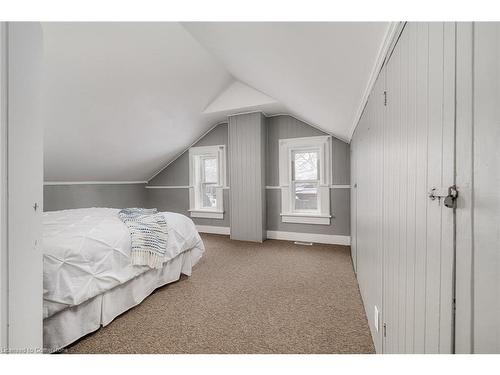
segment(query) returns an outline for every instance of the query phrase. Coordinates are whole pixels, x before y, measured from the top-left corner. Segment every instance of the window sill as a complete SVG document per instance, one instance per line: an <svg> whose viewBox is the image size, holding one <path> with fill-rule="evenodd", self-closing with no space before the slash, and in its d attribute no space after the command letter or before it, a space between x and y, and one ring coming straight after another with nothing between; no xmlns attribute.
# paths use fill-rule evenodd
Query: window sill
<svg viewBox="0 0 500 375"><path fill-rule="evenodd" d="M281 213L282 222L287 223L311 224L322 225L330 225L331 215L311 214L293 213L289 213L285 214Z"/></svg>
<svg viewBox="0 0 500 375"><path fill-rule="evenodd" d="M190 214L191 217L198 218L206 218L219 219L223 219L224 213L224 211L210 210L203 210L200 209L196 210L189 210Z"/></svg>

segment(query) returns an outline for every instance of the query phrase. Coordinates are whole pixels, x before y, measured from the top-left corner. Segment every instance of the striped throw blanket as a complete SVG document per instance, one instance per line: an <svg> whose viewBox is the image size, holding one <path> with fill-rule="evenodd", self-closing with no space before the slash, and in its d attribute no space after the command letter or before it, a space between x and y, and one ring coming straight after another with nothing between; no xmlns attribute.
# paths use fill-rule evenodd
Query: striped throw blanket
<svg viewBox="0 0 500 375"><path fill-rule="evenodd" d="M167 224L163 214L158 213L156 209L127 208L119 211L118 216L128 227L131 237L131 259L133 265L144 265L153 268L161 268L164 261L167 244Z"/></svg>

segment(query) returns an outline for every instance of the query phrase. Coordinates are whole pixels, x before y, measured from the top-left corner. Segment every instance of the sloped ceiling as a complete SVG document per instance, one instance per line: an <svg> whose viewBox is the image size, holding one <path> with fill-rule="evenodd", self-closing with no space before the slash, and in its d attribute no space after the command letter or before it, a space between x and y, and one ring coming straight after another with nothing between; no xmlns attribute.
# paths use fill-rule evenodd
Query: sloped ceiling
<svg viewBox="0 0 500 375"><path fill-rule="evenodd" d="M343 139L347 140L389 23L94 23L44 23L45 59L44 110L44 149L45 181L145 181L187 147L214 124L225 119L228 114L245 110L262 110L269 114L289 112ZM241 97L232 101L224 97L227 92L241 93Z"/></svg>
<svg viewBox="0 0 500 375"><path fill-rule="evenodd" d="M226 89L205 109L204 113L214 113L241 109L242 110L250 108L248 107L276 104L276 100L242 83L238 81L236 81Z"/></svg>
<svg viewBox="0 0 500 375"><path fill-rule="evenodd" d="M44 94L44 138L44 151L45 181L118 181L145 180L208 129L218 117L201 114L209 103L234 80L231 76L179 23L45 23L43 27L44 35L46 72Z"/></svg>
<svg viewBox="0 0 500 375"><path fill-rule="evenodd" d="M229 71L232 75L281 102L294 114L344 140L348 140L365 90L390 23L376 22L339 22L317 23L298 22L270 23L253 22L215 23L184 23L185 28L210 51Z"/></svg>

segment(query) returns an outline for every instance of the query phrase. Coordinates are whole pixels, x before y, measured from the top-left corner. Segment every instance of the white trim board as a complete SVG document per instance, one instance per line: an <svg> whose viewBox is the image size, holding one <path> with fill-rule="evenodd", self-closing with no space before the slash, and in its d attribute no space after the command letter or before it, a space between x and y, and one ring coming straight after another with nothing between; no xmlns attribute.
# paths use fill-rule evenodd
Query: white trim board
<svg viewBox="0 0 500 375"><path fill-rule="evenodd" d="M222 220L224 216L224 211L213 211L193 210L189 210L190 214L191 217L196 218L206 218L217 219Z"/></svg>
<svg viewBox="0 0 500 375"><path fill-rule="evenodd" d="M192 187L193 186L185 185L148 185L144 187L148 189L188 189ZM228 186L223 186L222 188L223 190L227 190L231 188Z"/></svg>
<svg viewBox="0 0 500 375"><path fill-rule="evenodd" d="M267 230L267 239L283 240L288 241L297 241L339 245L350 246L350 236L338 235L331 235L307 233L276 231L271 231ZM198 232L203 233L226 235L230 235L230 227L223 227L204 225L196 225Z"/></svg>
<svg viewBox="0 0 500 375"><path fill-rule="evenodd" d="M147 189L188 189L192 186L185 185L187 186L182 186L164 185L149 185L144 187Z"/></svg>
<svg viewBox="0 0 500 375"><path fill-rule="evenodd" d="M196 225L196 229L201 233L218 234L225 235L229 235L230 233L230 228L228 227L223 227L204 225Z"/></svg>
<svg viewBox="0 0 500 375"><path fill-rule="evenodd" d="M338 184L340 185L330 185L329 187L332 189L350 189L351 187L351 185L342 185ZM266 186L265 189L270 190L277 190L283 188L280 186Z"/></svg>
<svg viewBox="0 0 500 375"><path fill-rule="evenodd" d="M318 243L329 244L333 244L349 246L350 244L350 236L340 235L330 235L324 234L304 233L293 232L275 231L271 231L267 230L267 238L270 239L282 240L291 241L298 241Z"/></svg>
<svg viewBox="0 0 500 375"><path fill-rule="evenodd" d="M129 184L145 184L148 182L146 181L48 181L44 182L45 187L46 186L59 185L108 185Z"/></svg>

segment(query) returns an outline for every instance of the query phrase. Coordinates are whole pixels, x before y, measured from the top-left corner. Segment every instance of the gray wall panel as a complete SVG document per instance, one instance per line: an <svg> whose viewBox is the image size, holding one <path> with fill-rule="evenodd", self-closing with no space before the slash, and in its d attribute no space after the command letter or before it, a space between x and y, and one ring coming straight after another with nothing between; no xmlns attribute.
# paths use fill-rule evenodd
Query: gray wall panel
<svg viewBox="0 0 500 375"><path fill-rule="evenodd" d="M261 195L262 200L271 199L269 206L263 201L261 206L268 208L263 212L262 225L269 219L271 224L266 225L266 229L277 231L293 231L301 233L308 233L350 235L350 211L344 209L349 206L349 195L339 189L331 189L331 205L334 216L330 226L281 223L281 203L279 197L279 190L268 191ZM261 135L265 153L264 166L261 170L265 177L267 186L278 186L278 164L279 160L278 149L278 139L324 135L327 134L291 116L285 115L279 115L265 118L261 125L263 129ZM185 186L189 185L189 166L188 153L186 152L154 178L149 185ZM333 137L332 153L333 157L333 183L345 185L350 183L350 145ZM194 145L199 146L222 144L228 144L228 124L220 124ZM164 201L182 193L175 193L168 189L146 189L152 203L166 208L170 206ZM188 199L186 198L171 204L175 208L183 203L177 209L187 214L189 205ZM203 219L214 226L226 226L229 222L226 218L222 220ZM231 156L228 146L228 180L231 166ZM231 207L224 201L224 209L228 216ZM263 115L256 113L251 115L256 116ZM225 196L229 193L225 190ZM187 188L185 194L187 197Z"/></svg>
<svg viewBox="0 0 500 375"><path fill-rule="evenodd" d="M307 137L312 136L326 135L327 134L293 117L286 115L280 115L266 118L267 136L266 161L266 185L271 186L279 186L279 139Z"/></svg>
<svg viewBox="0 0 500 375"><path fill-rule="evenodd" d="M180 213L190 217L189 212L189 191L187 188L181 189L173 189L146 189L147 200L149 207L156 207L162 210ZM186 151L177 159L169 165L154 178L150 181L148 185L155 186L189 186L189 153ZM228 145L228 124L224 123L216 126L197 142L192 147L219 145ZM229 227L230 208L229 201L229 193L227 189L223 191L224 207L224 219L192 218L196 225L206 225L222 227ZM229 167L227 167L227 176L229 176Z"/></svg>
<svg viewBox="0 0 500 375"><path fill-rule="evenodd" d="M350 184L350 145L336 138L333 138L332 147L332 156L333 160L332 165L333 170L332 173L332 183L341 185Z"/></svg>
<svg viewBox="0 0 500 375"><path fill-rule="evenodd" d="M263 229L265 218L263 213L265 200L264 195L265 182L263 178L264 159L265 154L263 141L264 117L260 112L233 116L229 118L230 199L231 211L230 225L231 226L231 239L262 242L267 235Z"/></svg>
<svg viewBox="0 0 500 375"><path fill-rule="evenodd" d="M184 215L190 217L188 210L189 206L189 189L180 188L178 189L147 189L147 196L146 207L156 208L160 211L167 211L179 213ZM192 218L193 222L198 225L205 225L223 227L229 227L229 192L226 188L223 192L224 206L224 219Z"/></svg>
<svg viewBox="0 0 500 375"><path fill-rule="evenodd" d="M113 208L136 207L144 207L146 204L146 190L143 184L94 184L90 185L44 185L44 211L51 211L67 209L97 207L109 207Z"/></svg>
<svg viewBox="0 0 500 375"><path fill-rule="evenodd" d="M189 185L189 154L186 150L183 154L159 173L159 174L149 181L149 185L181 186L185 186ZM228 145L228 137L227 133L228 125L224 123L216 126L202 138L192 146L194 147L218 145Z"/></svg>
<svg viewBox="0 0 500 375"><path fill-rule="evenodd" d="M279 231L316 234L335 235L350 235L350 189L330 189L330 204L332 216L330 225L299 224L289 223L283 223L280 216L281 210L281 191L278 189L267 189L267 229L273 231Z"/></svg>

